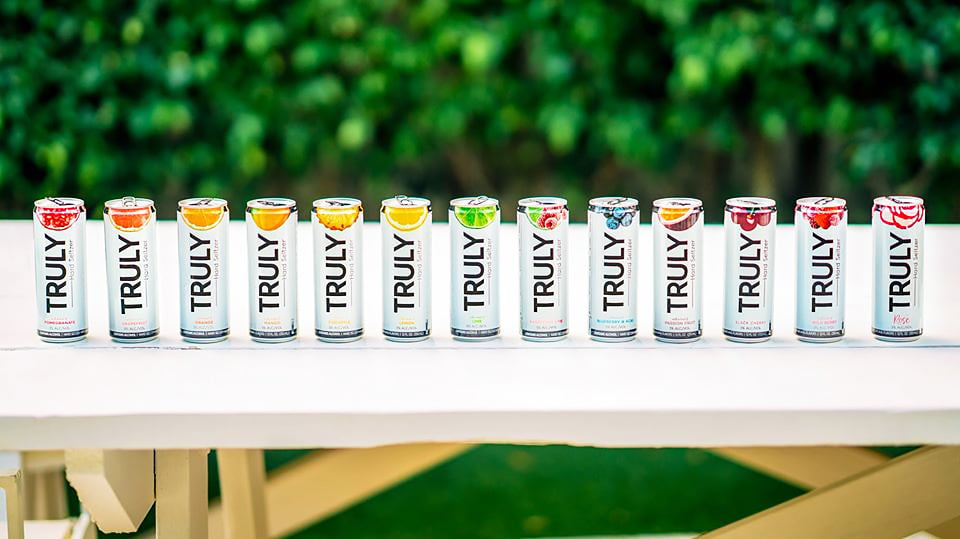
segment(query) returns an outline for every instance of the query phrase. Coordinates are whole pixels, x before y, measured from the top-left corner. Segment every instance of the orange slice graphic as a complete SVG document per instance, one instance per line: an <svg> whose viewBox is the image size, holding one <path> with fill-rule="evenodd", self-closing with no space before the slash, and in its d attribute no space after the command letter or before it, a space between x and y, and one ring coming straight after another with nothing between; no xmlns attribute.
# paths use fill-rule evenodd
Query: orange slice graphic
<svg viewBox="0 0 960 539"><path fill-rule="evenodd" d="M259 228L266 231L270 231L278 229L284 224L291 214L290 208L267 209L261 208L254 208L249 211L253 221Z"/></svg>
<svg viewBox="0 0 960 539"><path fill-rule="evenodd" d="M192 228L196 230L210 230L217 226L221 221L225 213L222 207L181 207L180 212L185 222Z"/></svg>

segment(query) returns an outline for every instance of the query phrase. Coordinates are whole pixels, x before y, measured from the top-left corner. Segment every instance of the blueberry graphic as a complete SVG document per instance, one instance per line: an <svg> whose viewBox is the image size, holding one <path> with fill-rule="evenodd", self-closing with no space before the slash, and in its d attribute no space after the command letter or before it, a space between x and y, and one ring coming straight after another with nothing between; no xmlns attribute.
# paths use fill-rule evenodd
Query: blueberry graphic
<svg viewBox="0 0 960 539"><path fill-rule="evenodd" d="M606 222L608 228L613 230L617 229L620 225L620 224L617 220L613 218L609 218Z"/></svg>
<svg viewBox="0 0 960 539"><path fill-rule="evenodd" d="M609 219L609 218L613 217L613 216L612 212L608 211L604 211L603 214L604 217Z"/></svg>
<svg viewBox="0 0 960 539"><path fill-rule="evenodd" d="M629 226L632 222L633 218L633 214L631 213L625 213L621 219L621 223L625 226Z"/></svg>
<svg viewBox="0 0 960 539"><path fill-rule="evenodd" d="M622 217L624 213L624 209L620 207L618 207L613 209L613 213L614 217L620 218Z"/></svg>

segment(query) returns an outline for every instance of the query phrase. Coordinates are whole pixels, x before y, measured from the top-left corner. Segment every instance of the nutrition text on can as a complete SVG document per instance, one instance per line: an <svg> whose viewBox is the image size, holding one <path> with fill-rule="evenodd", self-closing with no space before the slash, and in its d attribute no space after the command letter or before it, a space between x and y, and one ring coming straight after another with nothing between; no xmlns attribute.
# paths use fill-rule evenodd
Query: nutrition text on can
<svg viewBox="0 0 960 539"><path fill-rule="evenodd" d="M923 267L925 212L924 202L921 198L909 196L887 196L875 198L873 206L872 221L874 260L873 285L873 313L872 332L877 339L891 341L911 341L919 338L923 331Z"/></svg>
<svg viewBox="0 0 960 539"><path fill-rule="evenodd" d="M86 211L82 200L74 198L45 198L36 201L33 214L37 315L37 331L42 341L51 342L70 342L84 339L88 332L86 290Z"/></svg>
<svg viewBox="0 0 960 539"><path fill-rule="evenodd" d="M796 334L800 340L811 342L833 342L845 336L845 293L847 208L845 199L830 197L809 197L800 199L796 203L794 220L797 237L796 320Z"/></svg>
<svg viewBox="0 0 960 539"><path fill-rule="evenodd" d="M500 212L499 201L485 196L456 198L450 202L449 212L451 260L451 335L457 340L486 340L494 338L500 334L499 277L499 242Z"/></svg>
<svg viewBox="0 0 960 539"><path fill-rule="evenodd" d="M535 197L519 200L517 218L519 235L520 311L521 335L525 340L540 341L551 341L565 338L568 333L569 325L567 301L568 245L567 234L569 217L566 200L558 197Z"/></svg>
<svg viewBox="0 0 960 539"><path fill-rule="evenodd" d="M637 331L637 274L635 266L635 259L638 234L638 201L632 198L616 197L603 197L590 200L588 206L589 270L589 334L593 340L612 342L628 341L635 338Z"/></svg>
<svg viewBox="0 0 960 539"><path fill-rule="evenodd" d="M352 198L323 198L313 202L312 227L313 231L315 304L315 335L321 340L329 342L347 342L359 339L363 333L363 310L362 249L363 208L360 200Z"/></svg>
<svg viewBox="0 0 960 539"><path fill-rule="evenodd" d="M430 200L400 195L383 201L381 208L381 224L383 307L383 334L389 340L405 342L424 340L431 335L431 230L432 210Z"/></svg>
<svg viewBox="0 0 960 539"><path fill-rule="evenodd" d="M246 211L246 219L249 289L249 334L254 341L271 343L288 341L296 338L298 325L297 314L297 241L296 237L297 215L296 201L284 198L264 198L248 201Z"/></svg>
<svg viewBox="0 0 960 539"><path fill-rule="evenodd" d="M229 335L228 239L229 235L229 210L226 200L215 198L192 198L179 201L177 215L180 295L180 334L185 341L201 343L222 341Z"/></svg>
<svg viewBox="0 0 960 539"><path fill-rule="evenodd" d="M654 311L654 336L658 341L677 343L699 340L702 334L702 266L703 209L701 200L690 198L666 198L653 201L652 218L653 237Z"/></svg>
<svg viewBox="0 0 960 539"><path fill-rule="evenodd" d="M724 220L725 248L725 272L723 333L728 340L740 342L760 342L772 337L772 324L774 289L774 263L777 213L775 201L769 198L755 197L741 197L726 200Z"/></svg>
<svg viewBox="0 0 960 539"><path fill-rule="evenodd" d="M159 333L156 258L156 211L152 200L130 197L105 202L104 216L106 268L109 308L109 334L114 341L129 343L143 342L155 339Z"/></svg>

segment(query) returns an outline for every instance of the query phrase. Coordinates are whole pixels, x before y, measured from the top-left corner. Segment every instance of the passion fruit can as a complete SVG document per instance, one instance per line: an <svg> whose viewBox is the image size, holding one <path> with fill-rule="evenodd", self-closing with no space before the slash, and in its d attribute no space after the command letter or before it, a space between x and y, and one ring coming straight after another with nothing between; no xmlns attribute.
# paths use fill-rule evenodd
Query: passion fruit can
<svg viewBox="0 0 960 539"><path fill-rule="evenodd" d="M702 337L702 268L703 206L700 200L692 198L662 198L654 201L652 210L654 285L654 335L657 340L673 343L693 342Z"/></svg>
<svg viewBox="0 0 960 539"><path fill-rule="evenodd" d="M71 342L84 339L88 331L86 291L86 211L83 200L75 198L50 198L36 200L33 215L37 311L37 331L41 340L54 343Z"/></svg>
<svg viewBox="0 0 960 539"><path fill-rule="evenodd" d="M635 265L635 251L638 239L638 202L635 198L613 197L592 198L588 204L589 270L589 332L591 338L598 341L615 342L629 341L637 336L637 310L636 299L637 275Z"/></svg>
<svg viewBox="0 0 960 539"><path fill-rule="evenodd" d="M159 333L158 308L158 271L157 264L156 211L153 201L149 199L130 197L106 201L104 213L106 268L109 309L109 332L112 339L118 342L144 342L156 339Z"/></svg>
<svg viewBox="0 0 960 539"><path fill-rule="evenodd" d="M759 342L767 340L772 336L772 323L774 292L774 268L777 212L775 200L759 197L728 198L725 208L724 223L725 245L725 290L723 331L727 339L738 342Z"/></svg>
<svg viewBox="0 0 960 539"><path fill-rule="evenodd" d="M431 330L431 287L431 231L432 211L431 202L425 198L409 197L399 195L382 201L381 214L383 309L383 334L389 340L403 342L419 341L429 338Z"/></svg>
<svg viewBox="0 0 960 539"><path fill-rule="evenodd" d="M923 331L923 268L925 209L923 198L908 196L886 196L874 199L872 215L874 258L874 306L872 329L874 335L878 340L893 341L911 341L919 338Z"/></svg>
<svg viewBox="0 0 960 539"><path fill-rule="evenodd" d="M794 221L797 235L797 269L796 334L800 340L810 342L831 342L839 340L845 336L845 295L847 206L844 199L832 197L808 197L799 199L796 204Z"/></svg>
<svg viewBox="0 0 960 539"><path fill-rule="evenodd" d="M200 343L223 341L229 334L228 242L229 230L229 211L227 201L217 198L191 198L179 201L177 215L180 298L180 334L185 341Z"/></svg>
<svg viewBox="0 0 960 539"><path fill-rule="evenodd" d="M350 342L361 338L363 334L363 312L362 249L363 208L360 200L353 198L323 198L313 202L312 222L314 254L315 334L320 340L328 342Z"/></svg>
<svg viewBox="0 0 960 539"><path fill-rule="evenodd" d="M456 198L450 202L449 213L451 259L451 333L454 339L469 341L489 340L498 336L500 332L499 279L499 248L500 208L498 200L484 196Z"/></svg>
<svg viewBox="0 0 960 539"><path fill-rule="evenodd" d="M269 343L285 342L296 338L298 329L297 308L297 206L295 201L287 198L262 198L249 201L246 208L246 221L249 287L249 334L254 341Z"/></svg>
<svg viewBox="0 0 960 539"><path fill-rule="evenodd" d="M519 234L520 313L521 335L523 339L534 341L553 341L565 338L569 330L567 286L569 247L567 238L569 215L566 199L557 197L533 197L519 200L517 218Z"/></svg>

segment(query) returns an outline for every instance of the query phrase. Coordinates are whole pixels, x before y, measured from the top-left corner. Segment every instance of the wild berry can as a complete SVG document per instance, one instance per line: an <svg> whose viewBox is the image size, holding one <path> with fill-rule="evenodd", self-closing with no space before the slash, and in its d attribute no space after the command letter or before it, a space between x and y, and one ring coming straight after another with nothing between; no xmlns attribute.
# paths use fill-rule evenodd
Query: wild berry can
<svg viewBox="0 0 960 539"><path fill-rule="evenodd" d="M738 342L759 342L767 340L772 336L772 323L774 292L774 263L777 213L775 200L759 197L730 198L726 201L724 221L725 243L725 295L723 332L727 339Z"/></svg>
<svg viewBox="0 0 960 539"><path fill-rule="evenodd" d="M637 331L637 310L636 299L637 276L635 266L635 251L638 239L638 202L635 198L613 197L592 198L588 205L589 263L589 331L591 339L608 342L620 342L635 339Z"/></svg>
<svg viewBox="0 0 960 539"><path fill-rule="evenodd" d="M70 342L84 339L88 332L86 290L86 211L83 200L75 198L51 198L36 200L33 215L37 311L37 331L42 341L57 343Z"/></svg>
<svg viewBox="0 0 960 539"><path fill-rule="evenodd" d="M109 334L114 341L132 343L149 341L157 338L159 332L157 284L158 280L156 226L156 211L153 200L131 197L106 201L104 213L106 268L109 308Z"/></svg>
<svg viewBox="0 0 960 539"><path fill-rule="evenodd" d="M360 200L353 198L324 198L313 201L313 217L312 221L314 252L315 310L315 334L320 340L328 342L350 342L361 338L363 334L362 230L363 226L363 208Z"/></svg>
<svg viewBox="0 0 960 539"><path fill-rule="evenodd" d="M925 211L923 198L910 196L887 196L874 199L872 223L874 254L874 309L872 331L877 339L888 341L911 341L919 338L923 331L923 262Z"/></svg>
<svg viewBox="0 0 960 539"><path fill-rule="evenodd" d="M566 337L569 329L567 288L568 234L569 213L566 200L558 197L533 197L519 200L517 218L519 232L520 294L521 308L520 312L521 338L532 341L556 341Z"/></svg>
<svg viewBox="0 0 960 539"><path fill-rule="evenodd" d="M662 198L654 201L652 211L654 283L654 335L657 340L672 343L682 343L696 341L702 337L702 290L701 265L703 234L703 206L700 200L692 198Z"/></svg>
<svg viewBox="0 0 960 539"><path fill-rule="evenodd" d="M493 340L500 332L499 277L499 243L500 209L498 200L484 196L456 198L450 202L449 215L451 250L451 333L454 339L469 341Z"/></svg>
<svg viewBox="0 0 960 539"><path fill-rule="evenodd" d="M192 198L179 201L177 215L180 295L180 334L185 341L198 343L217 342L226 339L229 334L228 242L229 232L229 209L226 201L218 198Z"/></svg>
<svg viewBox="0 0 960 539"><path fill-rule="evenodd" d="M797 237L797 269L796 334L800 340L810 342L831 342L839 340L845 336L845 294L847 206L844 199L832 197L808 197L797 200L795 211L795 225Z"/></svg>
<svg viewBox="0 0 960 539"><path fill-rule="evenodd" d="M297 335L297 206L295 201L287 198L262 198L249 201L246 208L246 222L248 257L250 336L254 341L268 343L286 342L295 339Z"/></svg>
<svg viewBox="0 0 960 539"><path fill-rule="evenodd" d="M382 201L381 218L383 306L383 334L389 340L403 342L419 341L429 338L431 329L431 231L432 211L431 202L426 199L400 195Z"/></svg>

